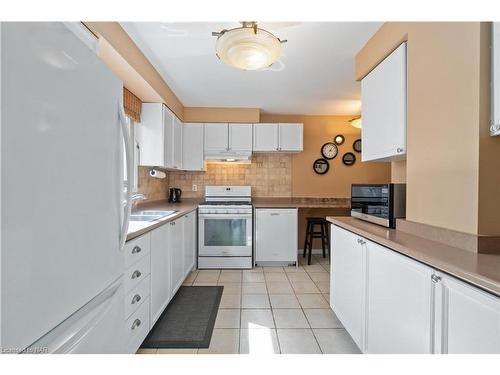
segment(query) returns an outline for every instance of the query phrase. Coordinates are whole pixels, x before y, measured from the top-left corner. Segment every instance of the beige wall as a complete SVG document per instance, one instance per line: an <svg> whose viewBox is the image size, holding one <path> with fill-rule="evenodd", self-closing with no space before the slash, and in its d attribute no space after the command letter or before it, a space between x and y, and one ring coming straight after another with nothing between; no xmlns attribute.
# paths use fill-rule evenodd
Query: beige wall
<svg viewBox="0 0 500 375"><path fill-rule="evenodd" d="M225 108L219 107L215 108L203 107L184 107L184 122L235 122L233 123L241 122L248 122L252 123L259 122L260 114L260 110L257 108Z"/></svg>
<svg viewBox="0 0 500 375"><path fill-rule="evenodd" d="M363 163L360 158L361 154L354 152L352 148L353 141L360 138L360 130L353 127L347 122L355 116L306 116L261 114L261 122L304 122L304 152L293 154L292 181L292 193L294 197L350 197L351 183L385 183L390 182L390 165L386 163ZM321 146L325 143L331 141L337 133L345 136L345 143L339 147L339 153L337 157L330 161L330 171L324 175L319 175L314 172L312 166L314 161L321 157ZM353 166L345 166L342 162L342 155L347 152L351 152L356 155L357 161Z"/></svg>
<svg viewBox="0 0 500 375"><path fill-rule="evenodd" d="M406 176L407 184L407 219L418 222L474 234L500 234L500 221L496 213L500 211L500 202L490 196L493 186L498 186L498 172L492 176L492 171L499 166L499 158L491 159L492 154L500 155L500 140L494 140L486 136L489 111L489 93L487 87L489 81L488 48L489 37L487 24L471 23L385 23L356 56L356 78L360 79L405 39L408 43L408 112ZM400 165L393 165L393 171L398 171L398 175L404 175Z"/></svg>
<svg viewBox="0 0 500 375"><path fill-rule="evenodd" d="M109 45L122 57L124 62L134 69L164 102L179 118L183 119L183 105L153 66L119 24L118 22L83 22L89 29L100 38L104 38ZM103 60L115 71L122 69L120 66L115 66L121 62L115 59ZM136 93L144 90L143 86L136 87L126 87L131 91ZM138 96L145 101L141 96L137 93Z"/></svg>
<svg viewBox="0 0 500 375"><path fill-rule="evenodd" d="M181 188L183 192L183 197L200 197L204 196L204 189L206 185L248 185L252 187L252 195L258 197L290 197L292 193L292 158L290 154L253 154L251 164L211 163L206 163L206 172L180 172L174 171L169 173L170 186ZM198 192L192 192L192 184L197 184Z"/></svg>

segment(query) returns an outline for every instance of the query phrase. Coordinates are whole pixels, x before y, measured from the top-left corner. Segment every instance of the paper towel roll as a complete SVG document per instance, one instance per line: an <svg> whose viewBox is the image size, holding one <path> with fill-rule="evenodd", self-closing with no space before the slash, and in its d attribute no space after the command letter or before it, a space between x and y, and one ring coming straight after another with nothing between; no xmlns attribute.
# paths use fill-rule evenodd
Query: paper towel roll
<svg viewBox="0 0 500 375"><path fill-rule="evenodd" d="M155 178L159 178L162 179L166 177L166 173L158 170L152 169L150 172L150 176Z"/></svg>

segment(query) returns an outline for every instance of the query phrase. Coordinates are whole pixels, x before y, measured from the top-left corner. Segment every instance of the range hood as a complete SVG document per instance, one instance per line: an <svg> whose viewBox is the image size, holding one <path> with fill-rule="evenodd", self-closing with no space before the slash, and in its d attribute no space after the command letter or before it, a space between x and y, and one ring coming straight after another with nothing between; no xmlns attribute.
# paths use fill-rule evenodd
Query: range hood
<svg viewBox="0 0 500 375"><path fill-rule="evenodd" d="M226 151L220 152L207 153L204 158L206 162L211 163L251 163L251 159L252 153L251 151Z"/></svg>

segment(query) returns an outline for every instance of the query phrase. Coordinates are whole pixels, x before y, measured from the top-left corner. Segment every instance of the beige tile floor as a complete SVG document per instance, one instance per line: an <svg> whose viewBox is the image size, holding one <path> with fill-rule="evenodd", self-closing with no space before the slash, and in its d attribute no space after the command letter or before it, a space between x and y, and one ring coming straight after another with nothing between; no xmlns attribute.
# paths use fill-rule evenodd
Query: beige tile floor
<svg viewBox="0 0 500 375"><path fill-rule="evenodd" d="M258 267L252 270L206 270L194 271L186 280L184 285L223 285L224 289L210 345L208 349L155 349L139 350L138 353L153 354L203 354L207 353L228 354L314 354L335 354L360 353L352 339L329 306L329 261L319 256L313 256L312 265L307 265L304 259L300 258L300 267Z"/></svg>

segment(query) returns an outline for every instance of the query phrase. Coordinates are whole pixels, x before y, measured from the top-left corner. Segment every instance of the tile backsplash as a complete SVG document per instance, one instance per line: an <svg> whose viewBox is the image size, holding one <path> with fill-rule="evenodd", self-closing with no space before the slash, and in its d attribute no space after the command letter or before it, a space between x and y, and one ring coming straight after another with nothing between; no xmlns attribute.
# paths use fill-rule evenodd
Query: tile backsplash
<svg viewBox="0 0 500 375"><path fill-rule="evenodd" d="M150 167L144 167L140 166L138 172L138 191L145 194L147 201L164 199L168 198L169 178L169 174L163 179L154 178L149 175L149 173L152 168Z"/></svg>
<svg viewBox="0 0 500 375"><path fill-rule="evenodd" d="M205 172L185 172L177 171L169 172L169 182L171 187L181 188L183 193L183 197L202 197L204 194L204 189L206 185L250 185L252 188L252 195L259 197L291 197L292 193L292 154L254 154L252 160L251 164L207 163ZM193 184L197 185L197 192L192 191Z"/></svg>

